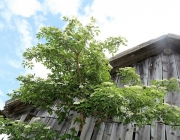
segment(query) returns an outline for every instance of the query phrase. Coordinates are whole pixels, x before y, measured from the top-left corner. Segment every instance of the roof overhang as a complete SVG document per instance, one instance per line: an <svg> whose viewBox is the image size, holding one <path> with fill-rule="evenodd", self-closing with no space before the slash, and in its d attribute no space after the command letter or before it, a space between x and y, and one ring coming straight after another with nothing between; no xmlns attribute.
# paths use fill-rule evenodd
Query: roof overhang
<svg viewBox="0 0 180 140"><path fill-rule="evenodd" d="M11 118L16 117L23 114L23 112L27 112L33 108L33 106L29 104L24 103L18 98L14 98L16 99L11 99L7 101L6 102L4 107L4 111L3 109L2 112L6 117Z"/></svg>
<svg viewBox="0 0 180 140"><path fill-rule="evenodd" d="M117 69L122 68L120 67L125 67L130 66L149 57L154 56L162 52L164 52L165 49L170 49L177 52L180 52L180 36L178 35L172 34L168 34L159 37L155 39L150 40L146 42L132 48L118 54L111 58L110 59L110 64L111 64L113 68L111 72L111 74L115 73Z"/></svg>

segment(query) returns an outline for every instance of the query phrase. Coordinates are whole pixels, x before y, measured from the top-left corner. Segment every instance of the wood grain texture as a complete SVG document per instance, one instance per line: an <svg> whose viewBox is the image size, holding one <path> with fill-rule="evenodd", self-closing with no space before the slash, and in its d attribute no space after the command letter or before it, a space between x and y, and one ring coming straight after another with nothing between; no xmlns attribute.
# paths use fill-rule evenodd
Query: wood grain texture
<svg viewBox="0 0 180 140"><path fill-rule="evenodd" d="M147 125L141 128L136 127L136 131L135 134L136 132L135 139L136 140L150 140L150 132L151 128L150 130L151 126L149 125Z"/></svg>
<svg viewBox="0 0 180 140"><path fill-rule="evenodd" d="M174 130L170 127L172 126L167 126L166 124L166 134L167 140L180 140L180 130Z"/></svg>
<svg viewBox="0 0 180 140"><path fill-rule="evenodd" d="M178 70L178 64L177 63L179 62L176 61L176 57L174 53L170 56L170 69L171 73L170 71L170 77L173 77L177 79L179 78L178 73L179 73ZM172 104L177 106L180 107L180 94L176 91L174 92L172 92Z"/></svg>
<svg viewBox="0 0 180 140"><path fill-rule="evenodd" d="M103 121L100 125L100 130L99 128L98 134L96 140L104 140L102 139L103 137L103 136L105 128L105 123Z"/></svg>
<svg viewBox="0 0 180 140"><path fill-rule="evenodd" d="M95 118L93 117L88 117L87 119L86 117L85 125L84 125L81 133L80 140L90 140L92 135L93 129L94 131L95 122Z"/></svg>
<svg viewBox="0 0 180 140"><path fill-rule="evenodd" d="M113 125L112 123L107 123L105 127L104 133L103 136L103 140L110 140L111 135L112 131Z"/></svg>
<svg viewBox="0 0 180 140"><path fill-rule="evenodd" d="M126 130L126 135L125 140L132 140L133 136L134 127L133 126L135 125L131 124L127 124L126 128L125 132Z"/></svg>
<svg viewBox="0 0 180 140"><path fill-rule="evenodd" d="M165 140L165 124L156 122L153 122L152 126L151 124L151 140Z"/></svg>
<svg viewBox="0 0 180 140"><path fill-rule="evenodd" d="M120 138L120 134L122 126L122 123L113 123L113 126L111 135L110 140L119 140Z"/></svg>

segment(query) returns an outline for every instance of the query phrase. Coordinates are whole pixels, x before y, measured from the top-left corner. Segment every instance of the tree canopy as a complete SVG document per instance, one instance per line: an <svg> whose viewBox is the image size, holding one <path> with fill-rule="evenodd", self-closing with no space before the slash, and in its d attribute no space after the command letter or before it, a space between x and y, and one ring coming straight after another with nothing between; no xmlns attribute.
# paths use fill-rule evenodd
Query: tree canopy
<svg viewBox="0 0 180 140"><path fill-rule="evenodd" d="M155 119L164 121L162 123L173 125L180 125L180 110L178 107L163 103L163 98L167 91L172 91L179 90L179 80L172 78L170 80L152 81L152 86L144 86L134 68L127 67L119 69L117 72L123 86L119 87L112 79L110 73L112 68L104 53L106 50L110 54L116 53L120 45L126 45L126 39L122 37L110 37L103 41L100 41L96 39L100 31L94 18L91 18L91 22L85 26L77 19L75 18L70 19L65 17L64 19L67 23L66 27L62 30L55 27L42 27L36 37L43 43L39 43L35 46L26 50L23 55L24 57L23 65L32 69L33 65L32 60L42 63L45 67L51 71L45 79L32 74L29 74L25 76L20 76L16 79L21 82L19 89L16 90L10 95L14 98L20 98L23 102L31 104L42 109L47 109L51 114L54 110L58 116L59 124L63 121L71 110L77 111L80 114L78 120L80 123L82 129L86 117L93 116L96 118L96 124L97 124L118 118L119 122L126 124L129 123L136 122L139 127L147 124L151 124ZM7 122L5 122L1 124L2 128L0 132L10 134L8 130L2 126ZM51 107L56 106L56 111Z"/></svg>

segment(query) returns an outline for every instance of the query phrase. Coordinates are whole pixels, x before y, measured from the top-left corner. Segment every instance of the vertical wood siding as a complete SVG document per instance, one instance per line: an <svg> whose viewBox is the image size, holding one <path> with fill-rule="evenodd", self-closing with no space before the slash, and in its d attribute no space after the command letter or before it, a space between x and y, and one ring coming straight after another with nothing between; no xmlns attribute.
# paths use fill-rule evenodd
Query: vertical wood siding
<svg viewBox="0 0 180 140"><path fill-rule="evenodd" d="M147 125L139 129L135 124L122 125L122 123L101 123L99 128L95 126L95 117L88 117L85 124L82 129L81 133L76 135L79 135L81 140L180 140L180 130L174 130L169 126L155 120L152 125ZM135 64L134 65L136 71L139 75L145 85L151 85L151 80L162 79L168 79L172 77L180 78L180 54L176 53L177 52L173 52L169 56L162 53L144 60ZM72 122L64 121L58 126L57 116L53 113L51 116L47 111L40 110L36 116L41 118L40 120L46 124L47 126L51 126L53 129L58 130L60 135L67 133L71 133L70 129L74 128L78 133L80 128L78 123L73 121L78 114L76 112L72 112ZM164 96L164 101L172 105L176 105L180 108L180 95L176 92L173 93L169 92ZM123 86L120 81L118 75L115 79L115 81L119 87ZM21 121L24 121L27 115L27 114L21 116ZM33 119L30 121L33 121L34 117Z"/></svg>

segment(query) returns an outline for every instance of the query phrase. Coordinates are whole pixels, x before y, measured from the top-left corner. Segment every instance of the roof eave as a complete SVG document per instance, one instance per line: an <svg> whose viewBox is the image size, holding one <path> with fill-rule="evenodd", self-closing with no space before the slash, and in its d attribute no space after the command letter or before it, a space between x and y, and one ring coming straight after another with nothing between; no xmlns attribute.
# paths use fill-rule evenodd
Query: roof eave
<svg viewBox="0 0 180 140"><path fill-rule="evenodd" d="M165 49L171 47L169 44L168 40L171 39L171 40L175 40L180 43L180 37L179 35L171 34L167 34L154 39L148 41L132 48L118 54L111 58L110 59L110 64L112 65L113 69L111 72L111 74L115 73L115 72L118 68L128 66L132 64L147 58L148 57L152 57L150 56L156 55ZM178 50L180 45L179 44L177 48L177 46L172 47L172 49L174 49Z"/></svg>

